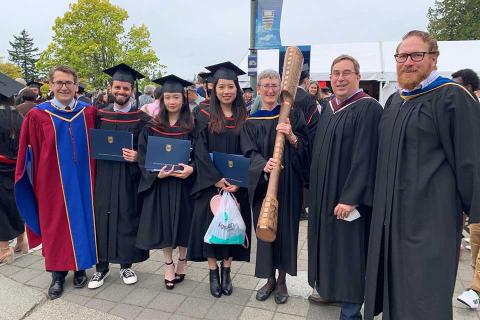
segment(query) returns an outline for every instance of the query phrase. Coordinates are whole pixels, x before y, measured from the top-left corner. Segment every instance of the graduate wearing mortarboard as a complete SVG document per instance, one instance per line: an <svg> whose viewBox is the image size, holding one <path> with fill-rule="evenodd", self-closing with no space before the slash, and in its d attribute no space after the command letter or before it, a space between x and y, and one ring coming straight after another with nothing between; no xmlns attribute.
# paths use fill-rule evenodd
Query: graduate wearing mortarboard
<svg viewBox="0 0 480 320"><path fill-rule="evenodd" d="M213 87L213 84L215 80L212 72L203 72L198 74L198 76L204 80L205 86L205 100L200 103L200 106L208 107L210 103L210 100Z"/></svg>
<svg viewBox="0 0 480 320"><path fill-rule="evenodd" d="M229 184L222 176L214 166L209 153L214 152L220 152L232 154L241 154L240 145L240 132L246 120L247 114L237 76L245 73L230 62L206 67L209 71L213 72L214 81L209 108L199 110L196 115L196 136L194 154L196 169L196 176L192 192L195 199L191 232L187 255L189 260L198 261L208 261L210 272L210 292L215 297L232 294L232 282L230 276L230 269L232 260L241 261L250 261L250 248L245 248L240 245L217 245L204 243L204 236L213 218L213 214L210 208L210 199L221 190L232 192L240 204L240 210L246 226L247 237L250 238L251 227L250 206L248 202L247 189ZM221 260L221 280L217 260Z"/></svg>
<svg viewBox="0 0 480 320"><path fill-rule="evenodd" d="M42 87L43 83L33 80L30 80L32 81L27 82L27 87L34 91L34 92L36 95L35 103L39 104L45 101L42 97L41 92L41 85Z"/></svg>
<svg viewBox="0 0 480 320"><path fill-rule="evenodd" d="M13 97L24 86L5 75L1 75L0 78L0 227L0 263L4 262L13 263L14 251L28 251L28 245L24 236L25 229L24 222L21 218L15 203L13 188L15 172L16 159L18 151L20 131L23 116L13 105ZM17 237L17 244L14 249L9 247L9 241Z"/></svg>
<svg viewBox="0 0 480 320"><path fill-rule="evenodd" d="M163 167L159 172L150 172L144 168L147 147L148 137L153 136L186 140L193 140L193 117L190 111L184 88L193 84L174 75L170 75L153 81L162 85L162 92L159 111L152 123L144 127L139 137L139 165L142 171L142 177L140 182L139 191L143 201L137 240L137 247L144 249L162 249L166 260L165 285L167 289L173 289L175 284L184 280L186 264L186 255L193 209L192 204L193 200L190 195L192 180L191 175L194 171L192 163L181 164L183 170L175 171ZM177 268L176 269L172 258L173 249L178 247L179 251Z"/></svg>
<svg viewBox="0 0 480 320"><path fill-rule="evenodd" d="M90 104L92 103L91 99L86 96L85 93L85 85L81 83L79 83L78 86L77 96L77 100L80 101Z"/></svg>
<svg viewBox="0 0 480 320"><path fill-rule="evenodd" d="M253 96L253 89L249 86L243 88L243 96L247 110L250 114L250 111L254 101Z"/></svg>
<svg viewBox="0 0 480 320"><path fill-rule="evenodd" d="M137 163L137 145L138 135L142 129L151 119L146 113L132 106L132 97L134 90L135 80L145 77L124 63L103 71L112 77L110 85L115 102L106 108L98 110L96 128L111 130L127 131L133 133L133 149L123 149L123 155L125 162L101 160L96 160L97 170L95 189L95 211L99 262L96 268L96 272L90 280L88 287L94 289L103 285L105 279L109 274L109 263L120 264L120 276L125 284L132 284L137 282L137 276L131 268L132 264L144 261L150 256L148 251L139 249L135 246L140 215L140 205L137 194L141 173Z"/></svg>

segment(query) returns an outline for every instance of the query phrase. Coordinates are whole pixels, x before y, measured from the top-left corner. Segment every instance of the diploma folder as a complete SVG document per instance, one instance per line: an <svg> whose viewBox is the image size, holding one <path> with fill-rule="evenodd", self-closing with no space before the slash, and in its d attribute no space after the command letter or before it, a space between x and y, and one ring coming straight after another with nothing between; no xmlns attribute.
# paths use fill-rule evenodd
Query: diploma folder
<svg viewBox="0 0 480 320"><path fill-rule="evenodd" d="M250 159L245 157L241 155L221 153L219 152L213 152L212 158L214 166L229 183L242 187L248 188L248 171L250 164Z"/></svg>
<svg viewBox="0 0 480 320"><path fill-rule="evenodd" d="M125 162L123 155L122 148L133 149L133 133L126 131L122 131L98 129L90 129L91 157L95 159L100 160L120 161Z"/></svg>
<svg viewBox="0 0 480 320"><path fill-rule="evenodd" d="M163 166L167 166L165 170L169 171L173 165L175 171L180 171L184 168L178 165L179 163L188 164L190 158L191 144L190 140L176 139L154 136L148 136L146 157L145 162L145 169L151 171L160 171Z"/></svg>

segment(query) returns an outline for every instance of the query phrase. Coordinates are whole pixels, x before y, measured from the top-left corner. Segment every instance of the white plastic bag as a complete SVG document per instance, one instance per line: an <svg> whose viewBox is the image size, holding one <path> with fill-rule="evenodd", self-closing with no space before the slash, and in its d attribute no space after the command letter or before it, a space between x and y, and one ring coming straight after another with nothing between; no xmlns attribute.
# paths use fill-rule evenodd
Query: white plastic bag
<svg viewBox="0 0 480 320"><path fill-rule="evenodd" d="M244 245L246 227L239 210L239 208L233 196L228 192L223 192L220 205L215 213L214 217L204 237L204 242L211 244L231 244Z"/></svg>

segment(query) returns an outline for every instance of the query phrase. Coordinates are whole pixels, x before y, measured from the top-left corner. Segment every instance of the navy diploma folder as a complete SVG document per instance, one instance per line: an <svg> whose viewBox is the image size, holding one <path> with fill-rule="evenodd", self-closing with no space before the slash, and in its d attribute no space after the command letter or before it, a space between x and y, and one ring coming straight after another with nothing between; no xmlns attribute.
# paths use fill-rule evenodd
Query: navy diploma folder
<svg viewBox="0 0 480 320"><path fill-rule="evenodd" d="M176 139L154 136L148 136L145 164L145 169L152 171L160 171L163 166L167 166L166 169L167 171L171 169L171 166L175 166L175 170L183 170L182 166L177 166L178 163L188 164L190 156L191 144L190 140Z"/></svg>
<svg viewBox="0 0 480 320"><path fill-rule="evenodd" d="M98 129L90 129L91 157L98 160L125 161L123 155L122 148L133 149L133 133L126 131L122 131Z"/></svg>
<svg viewBox="0 0 480 320"><path fill-rule="evenodd" d="M250 159L245 157L241 155L221 153L219 152L213 152L213 163L215 167L228 182L234 185L247 188L248 186L248 171L250 164Z"/></svg>

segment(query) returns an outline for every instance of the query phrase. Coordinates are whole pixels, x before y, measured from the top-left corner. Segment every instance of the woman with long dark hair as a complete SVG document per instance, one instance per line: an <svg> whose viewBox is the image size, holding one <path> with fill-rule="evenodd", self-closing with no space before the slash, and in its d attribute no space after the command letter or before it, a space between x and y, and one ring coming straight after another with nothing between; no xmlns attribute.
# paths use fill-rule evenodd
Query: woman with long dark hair
<svg viewBox="0 0 480 320"><path fill-rule="evenodd" d="M213 218L213 213L210 207L210 199L222 190L232 193L240 204L240 211L246 226L247 238L250 239L251 227L250 208L246 189L228 183L214 166L210 156L210 152L219 152L231 154L241 154L239 134L246 120L247 112L238 81L238 76L245 73L230 62L226 62L206 68L214 73L214 84L209 107L199 111L196 115L196 136L194 152L197 172L192 192L195 198L191 232L188 250L188 259L194 261L208 261L210 285L210 292L215 297L232 294L232 284L230 276L230 269L233 260L240 261L250 261L250 248L239 245L220 245L208 244L204 242L204 236ZM218 260L220 260L221 278L219 273Z"/></svg>
<svg viewBox="0 0 480 320"><path fill-rule="evenodd" d="M190 225L192 214L192 201L190 195L191 175L193 171L193 164L179 164L184 168L180 171L174 171L174 167L167 169L165 165L159 172L153 172L145 169L145 161L149 136L154 136L177 139L192 140L193 119L183 88L193 84L173 75L169 75L154 81L163 85L162 93L159 99L159 111L151 125L145 126L139 138L139 163L142 173L139 189L143 202L137 239L137 247L147 250L162 248L166 260L165 285L167 289L173 289L175 284L184 280L186 263L186 253L190 231ZM178 247L179 252L176 271L173 259L173 250Z"/></svg>

